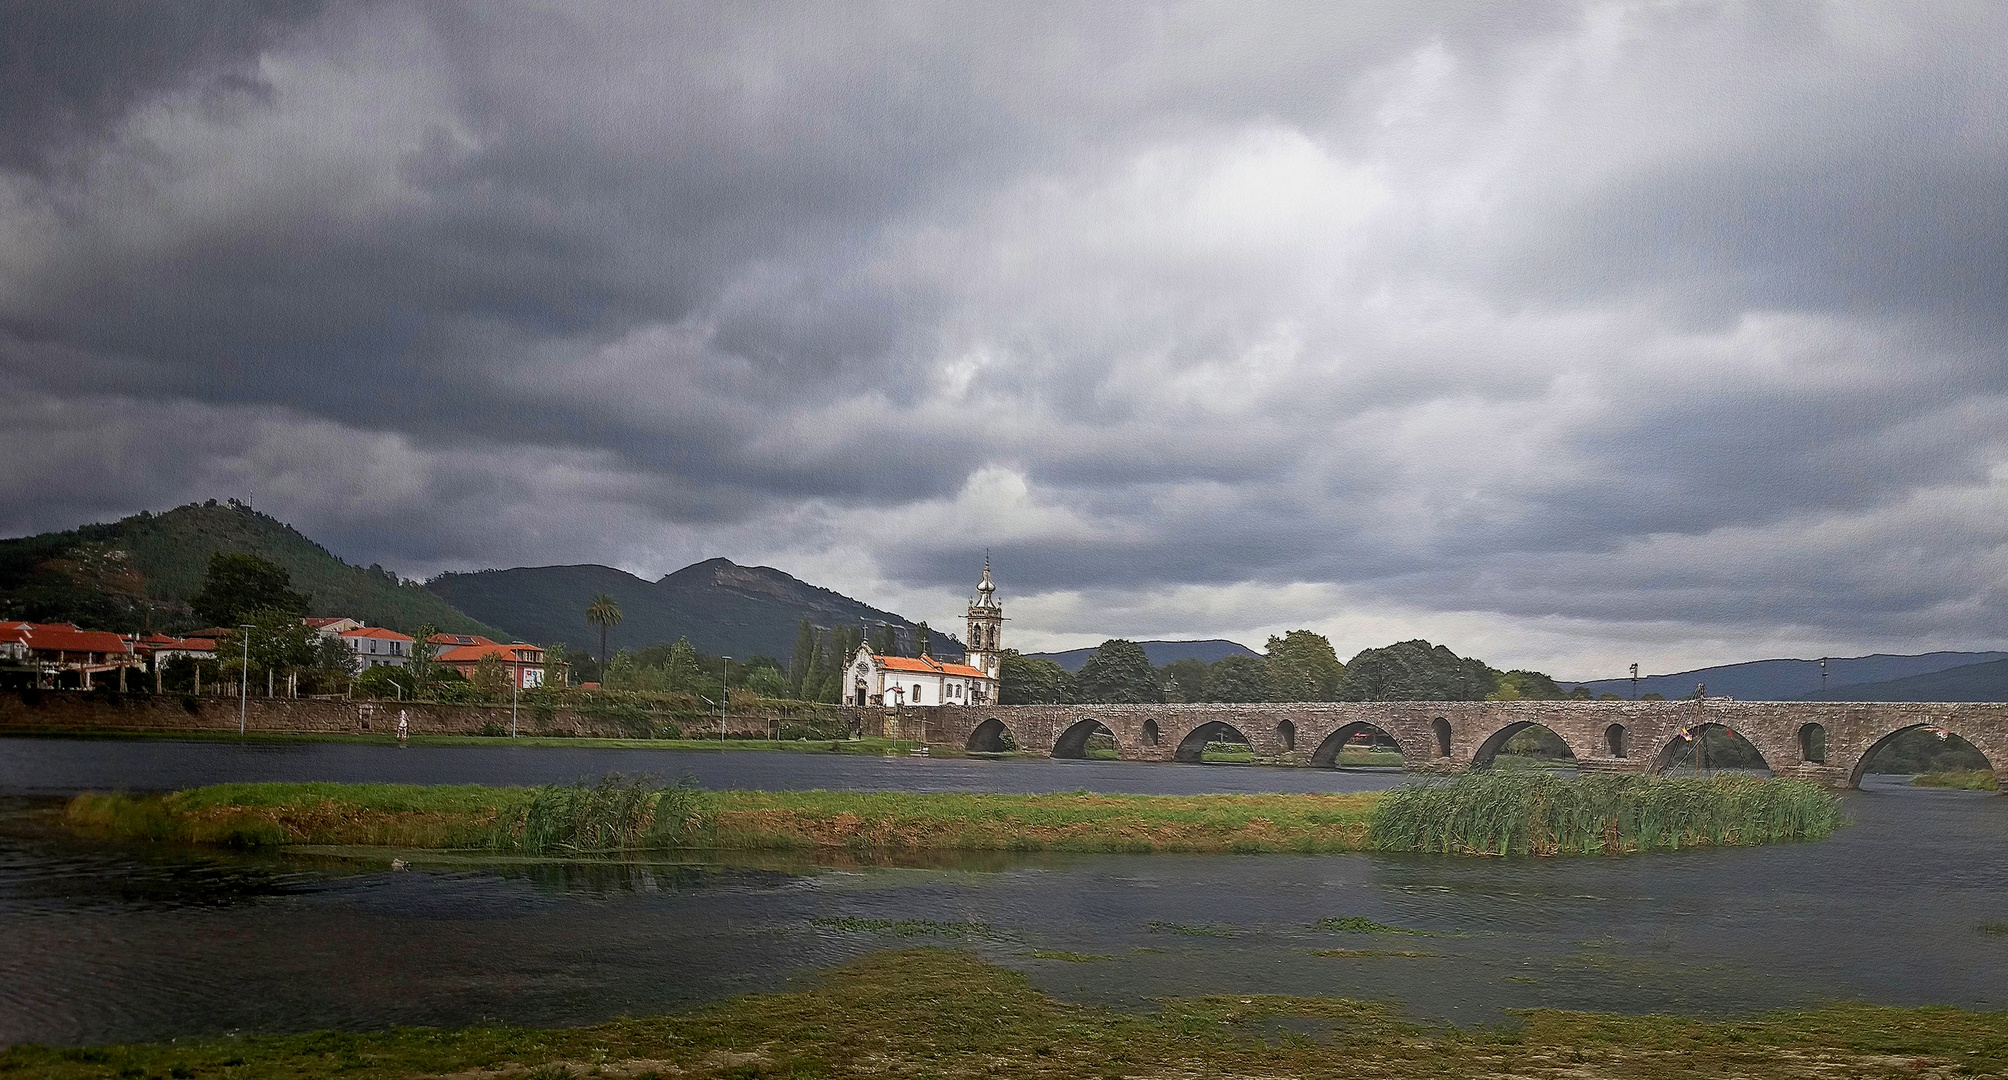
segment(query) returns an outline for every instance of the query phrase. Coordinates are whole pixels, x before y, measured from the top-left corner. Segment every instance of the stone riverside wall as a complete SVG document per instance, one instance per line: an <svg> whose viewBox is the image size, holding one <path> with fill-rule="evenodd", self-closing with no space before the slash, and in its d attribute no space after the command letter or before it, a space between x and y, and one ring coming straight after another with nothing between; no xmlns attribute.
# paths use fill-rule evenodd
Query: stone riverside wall
<svg viewBox="0 0 2008 1080"><path fill-rule="evenodd" d="M995 731L1008 730L1019 749L1077 757L1099 723L1112 733L1122 759L1197 761L1206 743L1232 729L1234 741L1246 741L1261 758L1281 764L1331 766L1340 746L1358 732L1376 728L1399 743L1409 769L1454 772L1489 764L1506 740L1532 724L1544 725L1566 741L1583 770L1640 773L1662 771L1680 749L1681 732L1711 725L1728 728L1752 742L1774 773L1847 788L1858 785L1864 763L1886 740L1909 728L1928 725L1960 734L1996 765L2008 765L2008 703L1928 703L1746 702L1724 699L1657 702L1591 702L1569 701L1312 703L1090 706L1078 705L907 708L902 717L907 736L967 749L995 749ZM1807 761L1804 738L1813 724L1824 732L1824 761Z"/></svg>
<svg viewBox="0 0 2008 1080"><path fill-rule="evenodd" d="M0 691L0 733L237 733L239 704L235 697L135 694L69 691ZM393 734L400 711L407 713L412 735L475 735L487 730L510 730L510 707L254 697L247 702L245 721L246 732L264 734ZM578 737L623 737L629 734L616 720L586 716L567 710L541 712L525 707L518 711L518 731L525 735L560 735ZM770 732L771 716L730 716L727 729L734 734Z"/></svg>

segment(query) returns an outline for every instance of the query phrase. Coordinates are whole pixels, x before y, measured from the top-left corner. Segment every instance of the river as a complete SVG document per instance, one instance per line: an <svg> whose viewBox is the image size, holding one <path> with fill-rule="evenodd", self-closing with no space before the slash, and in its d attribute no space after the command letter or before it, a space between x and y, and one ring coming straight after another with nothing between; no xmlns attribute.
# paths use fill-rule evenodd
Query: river
<svg viewBox="0 0 2008 1080"><path fill-rule="evenodd" d="M1396 782L1391 774L1074 761L879 760L815 755L585 750L0 739L0 1042L91 1043L215 1033L478 1023L569 1024L667 1009L737 991L782 988L868 950L926 944L968 946L1061 997L1143 1008L1156 995L1292 993L1398 1000L1416 1017L1491 1024L1524 1007L1732 1014L1840 998L2001 1008L2008 994L2008 806L1989 794L1911 789L1881 777L1846 799L1852 826L1822 843L1607 859L1500 859L1400 856L984 856L923 867L824 867L736 860L671 864L415 865L165 850L78 841L46 823L53 800L78 789L160 789L232 779L307 779L528 783L620 772L692 777L710 787L1159 792L1353 790ZM1327 917L1362 917L1418 934L1340 933L1313 926Z"/></svg>

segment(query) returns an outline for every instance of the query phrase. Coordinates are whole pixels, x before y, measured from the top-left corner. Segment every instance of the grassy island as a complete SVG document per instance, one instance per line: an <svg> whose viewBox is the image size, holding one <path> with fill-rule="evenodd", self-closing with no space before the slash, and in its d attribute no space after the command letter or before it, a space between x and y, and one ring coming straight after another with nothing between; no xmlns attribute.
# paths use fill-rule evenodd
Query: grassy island
<svg viewBox="0 0 2008 1080"><path fill-rule="evenodd" d="M1786 780L1589 777L1572 782L1537 773L1479 773L1448 780L1425 780L1382 793L1161 796L1098 794L939 794L923 793L706 791L610 777L595 785L520 787L306 784L225 784L156 796L81 794L65 810L66 823L82 832L123 839L255 847L310 845L455 849L548 856L611 854L652 850L913 852L968 851L1316 853L1382 851L1502 855L1616 854L1823 838L1840 823L1836 797L1812 785Z"/></svg>
<svg viewBox="0 0 2008 1080"><path fill-rule="evenodd" d="M480 1028L238 1037L163 1044L60 1049L22 1045L0 1052L0 1076L79 1080L149 1077L249 1080L306 1077L398 1078L451 1076L472 1080L570 1080L576 1078L932 1076L1137 1078L1174 1076L1553 1077L1793 1077L1998 1075L2008 1068L2008 1014L1842 1004L1740 1020L1531 1011L1512 1027L1470 1030L1422 1025L1402 1019L1399 1005L1338 999L1235 995L1161 1001L1152 1011L1126 1012L1061 1002L1033 988L1023 976L955 951L925 949L871 955L831 972L811 989L734 998L687 1012L565 1029Z"/></svg>
<svg viewBox="0 0 2008 1080"><path fill-rule="evenodd" d="M1931 772L1915 775L1909 783L1914 786L1956 789L1960 790L1991 791L1997 790L1997 781L1992 769L1959 769L1939 772Z"/></svg>

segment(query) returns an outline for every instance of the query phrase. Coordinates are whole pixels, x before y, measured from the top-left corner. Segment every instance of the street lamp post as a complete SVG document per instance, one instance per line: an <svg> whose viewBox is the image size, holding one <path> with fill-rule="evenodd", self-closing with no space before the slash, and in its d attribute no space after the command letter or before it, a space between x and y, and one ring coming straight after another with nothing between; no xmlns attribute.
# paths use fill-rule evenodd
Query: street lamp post
<svg viewBox="0 0 2008 1080"><path fill-rule="evenodd" d="M904 690L902 685L895 684L893 691L895 698L895 728L894 747L896 754L901 746L901 738L903 734L903 706Z"/></svg>
<svg viewBox="0 0 2008 1080"><path fill-rule="evenodd" d="M1827 686L1828 668L1828 659L1823 657L1819 662L1820 670L1820 696L1824 700Z"/></svg>
<svg viewBox="0 0 2008 1080"><path fill-rule="evenodd" d="M520 656L512 650L512 667L513 671L512 682L512 713L511 738L517 737L518 732L518 705L521 683L524 676L521 665Z"/></svg>
<svg viewBox="0 0 2008 1080"><path fill-rule="evenodd" d="M248 702L248 647L253 626L249 624L240 624L240 629L243 633L243 656L240 677L240 738L246 733L246 717Z"/></svg>
<svg viewBox="0 0 2008 1080"><path fill-rule="evenodd" d="M724 655L721 676L721 707L720 730L721 748L726 736L727 710L727 704L729 700L729 665L732 658Z"/></svg>
<svg viewBox="0 0 2008 1080"><path fill-rule="evenodd" d="M1639 665L1635 662L1630 665L1630 680L1632 684L1633 692L1633 700L1638 700Z"/></svg>

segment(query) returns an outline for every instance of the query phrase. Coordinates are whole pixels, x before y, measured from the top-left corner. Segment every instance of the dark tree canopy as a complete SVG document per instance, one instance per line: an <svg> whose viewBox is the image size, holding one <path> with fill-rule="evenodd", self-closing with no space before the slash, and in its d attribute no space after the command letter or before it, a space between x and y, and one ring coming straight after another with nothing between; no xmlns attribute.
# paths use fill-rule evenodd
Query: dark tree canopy
<svg viewBox="0 0 2008 1080"><path fill-rule="evenodd" d="M1168 697L1176 702L1193 703L1209 701L1209 680L1211 668L1205 661L1195 658L1188 658L1174 661L1161 669L1161 683L1165 686Z"/></svg>
<svg viewBox="0 0 2008 1080"><path fill-rule="evenodd" d="M308 610L309 598L291 590L290 574L284 568L254 554L218 551L210 557L203 589L189 600L191 608L198 620L210 626L233 627L247 623L256 612L276 611L303 617Z"/></svg>
<svg viewBox="0 0 2008 1080"><path fill-rule="evenodd" d="M1347 665L1342 698L1355 701L1408 700L1465 701L1483 700L1497 688L1495 672L1481 661L1461 658L1446 648L1418 639L1360 652Z"/></svg>
<svg viewBox="0 0 2008 1080"><path fill-rule="evenodd" d="M1265 648L1275 701L1329 701L1338 699L1346 671L1327 638L1307 630L1293 630L1280 637L1270 637Z"/></svg>
<svg viewBox="0 0 2008 1080"><path fill-rule="evenodd" d="M1543 673L1525 670L1513 670L1498 674L1496 688L1488 697L1492 700L1559 700L1569 697L1551 677Z"/></svg>
<svg viewBox="0 0 2008 1080"><path fill-rule="evenodd" d="M1075 678L1077 700L1088 703L1124 704L1163 702L1163 693L1156 670L1138 643L1124 639L1110 639L1097 648Z"/></svg>
<svg viewBox="0 0 2008 1080"><path fill-rule="evenodd" d="M1000 704L1054 704L1074 700L1073 676L1058 664L1050 660L1027 657L1014 650L1002 651L1000 659Z"/></svg>
<svg viewBox="0 0 2008 1080"><path fill-rule="evenodd" d="M1245 656L1228 656L1212 664L1208 682L1208 700L1231 703L1258 702L1278 700L1269 664L1261 658Z"/></svg>

